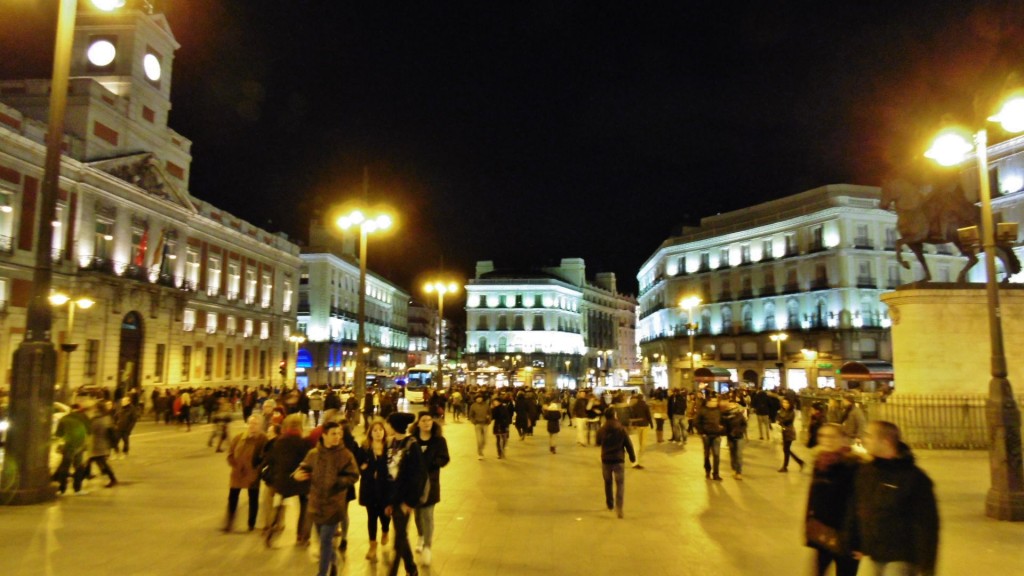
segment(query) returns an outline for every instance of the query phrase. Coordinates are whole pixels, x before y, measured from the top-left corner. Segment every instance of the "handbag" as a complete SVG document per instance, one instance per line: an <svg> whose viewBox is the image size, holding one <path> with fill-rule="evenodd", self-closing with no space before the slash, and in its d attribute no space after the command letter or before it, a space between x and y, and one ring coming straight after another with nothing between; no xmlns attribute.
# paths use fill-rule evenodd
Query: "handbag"
<svg viewBox="0 0 1024 576"><path fill-rule="evenodd" d="M808 544L820 548L837 555L844 554L838 531L831 527L814 518L808 518L806 522L806 537Z"/></svg>

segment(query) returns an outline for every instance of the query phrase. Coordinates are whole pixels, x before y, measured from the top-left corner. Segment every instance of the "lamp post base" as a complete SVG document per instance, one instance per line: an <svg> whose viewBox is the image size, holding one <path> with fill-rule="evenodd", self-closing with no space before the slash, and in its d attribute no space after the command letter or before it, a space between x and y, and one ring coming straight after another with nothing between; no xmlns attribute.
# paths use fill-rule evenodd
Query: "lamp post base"
<svg viewBox="0 0 1024 576"><path fill-rule="evenodd" d="M1021 416L1008 379L995 377L990 382L986 413L990 444L990 460L991 486L986 498L986 515L994 519L1005 521L1024 521L1024 457L1021 440Z"/></svg>
<svg viewBox="0 0 1024 576"><path fill-rule="evenodd" d="M14 354L10 403L11 426L9 431L0 484L0 504L13 504L17 505L43 503L54 499L56 494L50 482L49 458L50 440L50 423L52 419L56 365L56 353L52 342L22 342Z"/></svg>

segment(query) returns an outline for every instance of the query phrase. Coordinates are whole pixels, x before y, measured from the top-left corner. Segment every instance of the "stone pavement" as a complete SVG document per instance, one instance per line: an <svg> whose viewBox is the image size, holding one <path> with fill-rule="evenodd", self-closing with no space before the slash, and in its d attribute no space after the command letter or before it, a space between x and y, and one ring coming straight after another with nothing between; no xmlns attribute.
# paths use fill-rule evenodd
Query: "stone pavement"
<svg viewBox="0 0 1024 576"><path fill-rule="evenodd" d="M794 471L780 475L781 446L751 439L747 444L743 482L730 478L727 451L723 445L723 483L704 480L699 442L694 436L685 449L671 444L649 445L643 460L645 470L627 469L625 518L620 520L604 508L598 451L576 446L574 428L563 427L556 456L548 452L546 435L539 427L536 436L525 441L510 439L508 460L497 461L490 442L485 460L476 460L472 425L452 422L445 427L453 460L442 472L442 502L437 506L433 566L421 569L422 575L707 574L809 574L812 553L802 545L801 534L809 474ZM223 456L206 447L210 426L201 425L188 432L148 421L140 424L133 437L131 458L111 462L122 484L107 490L97 478L88 495L63 497L52 504L23 507L0 507L0 575L212 575L315 574L316 544L309 549L294 547L294 509L289 517L289 527L274 549L268 551L256 535L243 532L221 534L229 472ZM1024 572L1024 524L999 523L983 517L989 463L984 452L918 451L918 459L936 483L942 523L939 574L1010 575ZM363 559L367 541L364 509L352 503L349 559L340 573L352 576L385 574L383 561L375 566ZM240 515L239 528L244 526L245 496L243 492Z"/></svg>

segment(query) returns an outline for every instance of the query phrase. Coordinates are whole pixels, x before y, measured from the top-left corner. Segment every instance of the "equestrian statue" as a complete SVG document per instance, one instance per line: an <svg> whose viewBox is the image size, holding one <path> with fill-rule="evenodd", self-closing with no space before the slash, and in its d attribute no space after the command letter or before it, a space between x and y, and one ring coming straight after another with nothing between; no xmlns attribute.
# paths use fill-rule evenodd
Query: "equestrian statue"
<svg viewBox="0 0 1024 576"><path fill-rule="evenodd" d="M965 247L958 234L958 229L973 226L980 226L980 207L966 198L958 182L952 181L939 185L917 186L905 179L895 178L885 182L882 187L880 208L888 210L894 206L897 217L897 230L899 234L895 247L897 262L907 270L911 265L902 257L902 249L904 245L914 254L924 270L923 282L931 282L931 274L923 252L923 244L952 244L968 259L957 278L957 283L965 283L968 271L978 262L978 250ZM1004 242L997 242L996 251L1007 277L1021 272L1021 263L1010 245Z"/></svg>

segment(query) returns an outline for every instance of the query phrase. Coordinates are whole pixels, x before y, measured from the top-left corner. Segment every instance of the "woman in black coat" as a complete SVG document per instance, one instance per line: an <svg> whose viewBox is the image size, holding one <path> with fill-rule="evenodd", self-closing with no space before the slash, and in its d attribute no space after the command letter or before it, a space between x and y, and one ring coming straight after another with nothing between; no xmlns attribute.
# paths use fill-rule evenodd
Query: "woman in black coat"
<svg viewBox="0 0 1024 576"><path fill-rule="evenodd" d="M829 423L820 426L817 433L820 450L815 460L806 514L806 545L817 551L816 576L823 576L832 562L836 565L836 576L854 576L858 570L859 560L852 556L846 531L848 514L851 509L850 503L854 493L854 479L861 460L851 449L840 425Z"/></svg>
<svg viewBox="0 0 1024 576"><path fill-rule="evenodd" d="M442 434L442 428L436 423L428 412L419 412L412 433L421 451L423 463L427 470L430 486L427 502L416 508L415 519L419 540L415 550L421 553L421 564L428 567L431 562L431 550L434 528L434 507L440 500L440 469L449 463L450 457L447 443Z"/></svg>
<svg viewBox="0 0 1024 576"><path fill-rule="evenodd" d="M374 562L377 558L377 525L379 520L382 534L381 543L386 546L389 540L390 518L384 511L391 501L387 449L387 434L382 420L375 419L369 422L366 438L356 453L361 476L359 487L359 504L367 509L369 548L365 558Z"/></svg>
<svg viewBox="0 0 1024 576"><path fill-rule="evenodd" d="M789 461L792 458L799 466L802 471L805 462L792 452L791 447L797 436L794 424L796 413L788 399L784 398L781 400L782 408L777 415L777 420L782 430L784 458L783 466L777 472L787 472Z"/></svg>

